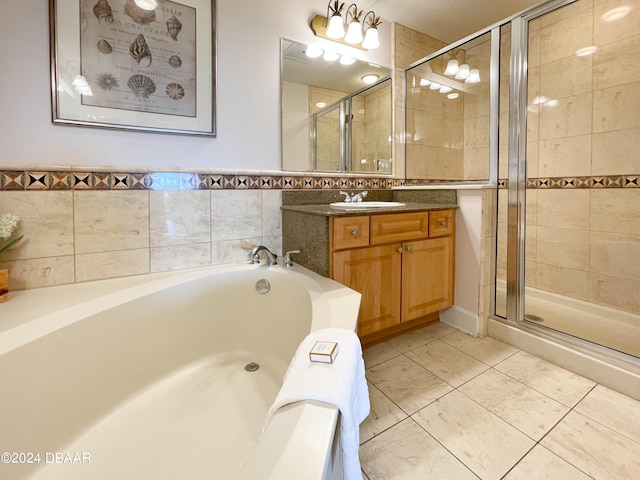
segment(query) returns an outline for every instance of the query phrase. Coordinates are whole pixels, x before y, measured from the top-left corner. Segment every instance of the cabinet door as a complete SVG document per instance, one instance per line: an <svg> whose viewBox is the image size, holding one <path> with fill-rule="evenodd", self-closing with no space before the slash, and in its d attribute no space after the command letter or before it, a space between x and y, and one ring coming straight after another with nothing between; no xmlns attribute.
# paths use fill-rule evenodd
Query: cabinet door
<svg viewBox="0 0 640 480"><path fill-rule="evenodd" d="M399 252L400 244L382 246L334 252L332 256L333 268L333 279L361 293L362 297L358 325L358 335L364 336L398 324L400 323L401 267L401 256Z"/></svg>
<svg viewBox="0 0 640 480"><path fill-rule="evenodd" d="M402 321L408 321L453 305L453 291L454 287L453 276L454 255L453 248L454 242L452 237L444 237L403 244L402 267Z"/></svg>

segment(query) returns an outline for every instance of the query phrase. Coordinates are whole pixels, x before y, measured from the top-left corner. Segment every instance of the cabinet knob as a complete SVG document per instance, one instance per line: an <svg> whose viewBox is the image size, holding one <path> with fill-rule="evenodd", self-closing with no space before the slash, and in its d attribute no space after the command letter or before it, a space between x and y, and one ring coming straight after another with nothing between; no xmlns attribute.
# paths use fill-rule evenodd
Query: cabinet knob
<svg viewBox="0 0 640 480"><path fill-rule="evenodd" d="M397 248L398 253L403 253L403 249L404 248L401 247Z"/></svg>
<svg viewBox="0 0 640 480"><path fill-rule="evenodd" d="M406 251L409 252L413 251L412 250L412 246L410 245L406 247Z"/></svg>
<svg viewBox="0 0 640 480"><path fill-rule="evenodd" d="M447 221L445 220L441 220L443 221L440 221L439 225L442 227L446 227L447 225Z"/></svg>
<svg viewBox="0 0 640 480"><path fill-rule="evenodd" d="M353 237L357 237L359 235L359 231L357 230L353 230L352 232L351 230L351 234Z"/></svg>

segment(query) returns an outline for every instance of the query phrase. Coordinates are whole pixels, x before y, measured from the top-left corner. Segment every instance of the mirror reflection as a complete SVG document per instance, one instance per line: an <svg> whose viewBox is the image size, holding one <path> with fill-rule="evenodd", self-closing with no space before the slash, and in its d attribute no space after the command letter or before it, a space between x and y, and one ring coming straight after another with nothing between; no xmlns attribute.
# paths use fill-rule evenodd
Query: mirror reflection
<svg viewBox="0 0 640 480"><path fill-rule="evenodd" d="M489 75L491 55L491 41L489 32L460 46L407 70L406 137L406 178L413 183L435 180L465 181L489 180L489 130L490 100Z"/></svg>
<svg viewBox="0 0 640 480"><path fill-rule="evenodd" d="M281 39L282 92L282 153L284 170L297 171L391 173L391 116L392 108L390 70L370 63L342 57L329 61L320 56L310 58L307 46L297 42Z"/></svg>

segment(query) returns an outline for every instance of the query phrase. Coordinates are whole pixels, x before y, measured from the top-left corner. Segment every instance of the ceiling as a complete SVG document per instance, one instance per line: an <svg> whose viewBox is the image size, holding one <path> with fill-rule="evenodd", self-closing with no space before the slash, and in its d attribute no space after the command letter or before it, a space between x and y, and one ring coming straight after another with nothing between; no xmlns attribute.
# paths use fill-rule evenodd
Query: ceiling
<svg viewBox="0 0 640 480"><path fill-rule="evenodd" d="M487 27L536 4L541 3L540 0L360 0L356 5L366 11L372 10L385 21L395 22L433 37L447 43L452 43Z"/></svg>

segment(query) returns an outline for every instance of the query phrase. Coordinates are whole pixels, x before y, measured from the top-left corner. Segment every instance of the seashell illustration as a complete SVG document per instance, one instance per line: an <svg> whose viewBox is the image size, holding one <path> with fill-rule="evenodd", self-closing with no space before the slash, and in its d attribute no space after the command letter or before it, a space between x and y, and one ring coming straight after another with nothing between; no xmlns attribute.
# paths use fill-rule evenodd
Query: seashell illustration
<svg viewBox="0 0 640 480"><path fill-rule="evenodd" d="M166 23L168 32L173 40L177 41L177 37L182 28L182 24L176 17L172 15Z"/></svg>
<svg viewBox="0 0 640 480"><path fill-rule="evenodd" d="M109 42L103 39L102 39L98 41L97 46L98 49L101 53L106 54L111 54L113 50L112 47Z"/></svg>
<svg viewBox="0 0 640 480"><path fill-rule="evenodd" d="M142 34L139 34L135 41L131 44L130 49L130 54L137 62L139 65L143 58L147 58L148 62L146 65L147 66L151 65L152 60L152 56L147 44L145 38Z"/></svg>
<svg viewBox="0 0 640 480"><path fill-rule="evenodd" d="M137 24L145 25L150 23L156 20L156 14L155 10L146 10L139 7L134 3L134 0L127 0L124 9L125 13Z"/></svg>
<svg viewBox="0 0 640 480"><path fill-rule="evenodd" d="M170 57L168 61L169 65L175 68L179 68L182 64L182 62L179 56L175 55L174 55Z"/></svg>
<svg viewBox="0 0 640 480"><path fill-rule="evenodd" d="M107 0L98 0L93 9L94 14L97 18L100 24L111 24L113 21L113 15L112 10Z"/></svg>
<svg viewBox="0 0 640 480"><path fill-rule="evenodd" d="M168 97L174 100L178 100L182 99L185 95L185 90L180 84L176 83L169 83L166 87L165 91Z"/></svg>
<svg viewBox="0 0 640 480"><path fill-rule="evenodd" d="M136 97L140 97L147 98L156 91L156 86L152 79L149 76L138 74L130 76L127 82L127 86L132 90Z"/></svg>
<svg viewBox="0 0 640 480"><path fill-rule="evenodd" d="M96 83L99 88L105 91L111 91L116 90L119 86L119 81L117 77L111 73L107 72L101 72L96 79Z"/></svg>

